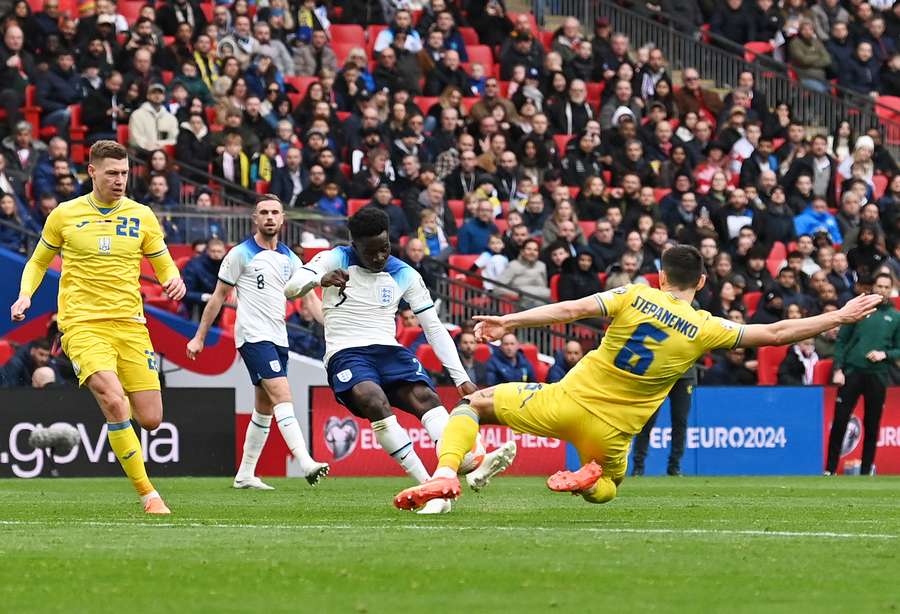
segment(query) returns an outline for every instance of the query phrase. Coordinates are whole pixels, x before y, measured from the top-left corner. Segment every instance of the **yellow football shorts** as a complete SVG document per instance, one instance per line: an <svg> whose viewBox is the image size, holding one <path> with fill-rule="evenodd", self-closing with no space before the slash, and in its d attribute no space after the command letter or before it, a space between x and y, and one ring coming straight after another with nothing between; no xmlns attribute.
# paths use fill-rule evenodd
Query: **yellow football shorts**
<svg viewBox="0 0 900 614"><path fill-rule="evenodd" d="M494 387L494 413L500 422L516 431L541 436L563 439L573 444L577 450L583 464L593 460L602 466L604 476L618 483L626 476L627 460L632 435L616 429L597 416L587 411L570 398L559 383L551 384L527 383L505 383Z"/></svg>
<svg viewBox="0 0 900 614"><path fill-rule="evenodd" d="M93 374L99 371L115 371L125 391L130 393L146 390L159 390L158 360L145 325L139 322L117 321L107 321L94 324L79 324L69 327L60 338L63 350L72 363L81 385Z"/></svg>

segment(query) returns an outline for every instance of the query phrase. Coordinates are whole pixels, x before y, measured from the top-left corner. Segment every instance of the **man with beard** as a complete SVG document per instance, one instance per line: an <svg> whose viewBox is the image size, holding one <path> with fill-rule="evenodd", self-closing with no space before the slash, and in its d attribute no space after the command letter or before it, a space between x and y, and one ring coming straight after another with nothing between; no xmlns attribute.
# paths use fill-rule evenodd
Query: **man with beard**
<svg viewBox="0 0 900 614"><path fill-rule="evenodd" d="M583 131L589 120L594 119L594 112L587 100L587 87L584 81L577 79L570 83L567 98L550 107L548 115L555 129L558 134L576 134Z"/></svg>

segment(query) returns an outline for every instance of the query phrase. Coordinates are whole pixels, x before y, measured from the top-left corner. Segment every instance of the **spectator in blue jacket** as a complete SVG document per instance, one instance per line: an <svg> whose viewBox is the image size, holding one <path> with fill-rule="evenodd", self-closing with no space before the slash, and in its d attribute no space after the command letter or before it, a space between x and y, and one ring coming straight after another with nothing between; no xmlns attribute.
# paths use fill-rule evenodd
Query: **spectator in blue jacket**
<svg viewBox="0 0 900 614"><path fill-rule="evenodd" d="M458 253L463 254L477 255L487 251L488 242L492 234L499 234L499 230L493 221L494 217L494 207L490 201L483 199L478 204L476 216L467 221L460 229L458 235Z"/></svg>
<svg viewBox="0 0 900 614"><path fill-rule="evenodd" d="M459 55L459 59L461 63L465 63L469 61L465 43L459 30L457 29L453 15L450 11L443 11L437 14L436 25L436 29L441 31L444 35L444 48L448 50L455 50Z"/></svg>
<svg viewBox="0 0 900 614"><path fill-rule="evenodd" d="M69 105L80 103L83 97L82 78L80 74L75 68L75 59L72 51L64 49L57 54L55 65L47 71L37 83L36 102L42 109L42 125L49 126L55 126L61 136L68 136L70 117Z"/></svg>
<svg viewBox="0 0 900 614"><path fill-rule="evenodd" d="M554 383L558 382L581 360L584 355L584 351L579 341L571 340L566 343L564 349L558 350L555 355L555 363L550 369L547 376L547 383Z"/></svg>
<svg viewBox="0 0 900 614"><path fill-rule="evenodd" d="M812 236L818 231L823 230L829 234L831 239L832 243L839 244L843 243L843 238L835 216L829 212L827 202L824 197L817 197L813 199L811 206L804 210L801 214L796 217L794 221L797 236L806 235Z"/></svg>
<svg viewBox="0 0 900 614"><path fill-rule="evenodd" d="M55 381L60 382L62 378L55 364L51 359L50 343L47 339L41 338L19 348L14 355L0 370L0 387L30 387L32 383L32 375L37 368L44 367L52 368L56 376Z"/></svg>
<svg viewBox="0 0 900 614"><path fill-rule="evenodd" d="M74 166L69 157L69 150L67 141L59 136L54 136L49 140L46 151L40 156L32 177L32 192L35 198L39 198L43 195L48 193L52 194L55 190L56 176L54 164L57 159L65 160L69 163L70 171L74 173Z"/></svg>
<svg viewBox="0 0 900 614"><path fill-rule="evenodd" d="M182 275L187 291L183 301L184 306L189 310L192 319L198 320L206 304L214 291L217 284L219 268L226 253L225 242L217 238L210 238L207 242L206 250L201 254L192 258L183 268Z"/></svg>
<svg viewBox="0 0 900 614"><path fill-rule="evenodd" d="M21 232L10 226L0 223L0 247L19 253L24 253L26 250L26 236ZM15 198L10 194L3 194L0 198L0 221L4 221L19 226L24 226L24 222L20 216Z"/></svg>
<svg viewBox="0 0 900 614"><path fill-rule="evenodd" d="M531 364L520 349L518 339L514 333L507 333L502 337L500 348L495 349L487 364L487 386L493 386L501 383L514 382L536 382L535 372Z"/></svg>

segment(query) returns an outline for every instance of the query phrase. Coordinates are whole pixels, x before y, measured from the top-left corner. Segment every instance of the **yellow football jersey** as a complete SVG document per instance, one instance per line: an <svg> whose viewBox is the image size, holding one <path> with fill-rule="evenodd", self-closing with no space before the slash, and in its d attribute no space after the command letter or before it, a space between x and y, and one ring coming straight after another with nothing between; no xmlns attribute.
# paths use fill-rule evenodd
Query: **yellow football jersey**
<svg viewBox="0 0 900 614"><path fill-rule="evenodd" d="M629 285L596 295L602 314L614 318L599 347L586 355L560 382L571 399L625 433L638 433L649 418L664 400L675 382L706 352L715 349L735 347L740 341L743 327L700 310L666 292L643 285Z"/></svg>
<svg viewBox="0 0 900 614"><path fill-rule="evenodd" d="M23 274L21 290L31 296L39 284L44 272L55 254L60 253L63 261L58 300L58 322L62 331L72 324L103 320L126 320L145 322L140 291L141 260L146 255L162 283L179 275L166 246L163 233L155 214L149 207L127 198L108 204L98 202L91 193L60 204L47 218L40 241Z"/></svg>

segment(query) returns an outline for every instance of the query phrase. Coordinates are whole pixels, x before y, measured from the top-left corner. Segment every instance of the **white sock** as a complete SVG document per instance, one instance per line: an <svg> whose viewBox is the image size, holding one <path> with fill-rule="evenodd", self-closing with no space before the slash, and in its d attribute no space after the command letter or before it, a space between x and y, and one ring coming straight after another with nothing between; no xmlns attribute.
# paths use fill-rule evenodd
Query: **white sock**
<svg viewBox="0 0 900 614"><path fill-rule="evenodd" d="M449 414L445 407L441 405L434 408L425 413L421 418L421 423L428 433L435 446L435 450L437 451L438 442L442 439L443 433L449 420Z"/></svg>
<svg viewBox="0 0 900 614"><path fill-rule="evenodd" d="M281 434L292 454L300 464L301 470L308 472L311 471L315 463L309 454L305 440L294 413L294 408L292 402L285 402L274 405L274 416Z"/></svg>
<svg viewBox="0 0 900 614"><path fill-rule="evenodd" d="M410 476L419 483L427 481L430 476L416 453L407 431L399 425L396 416L392 415L384 419L372 422L371 426L377 441L384 451L397 461Z"/></svg>
<svg viewBox="0 0 900 614"><path fill-rule="evenodd" d="M264 415L254 409L245 435L245 439L241 461L237 474L237 478L249 478L255 475L256 466L269 434L272 419L272 415Z"/></svg>
<svg viewBox="0 0 900 614"><path fill-rule="evenodd" d="M457 477L457 473L448 467L438 467L435 472L433 478L450 478Z"/></svg>

